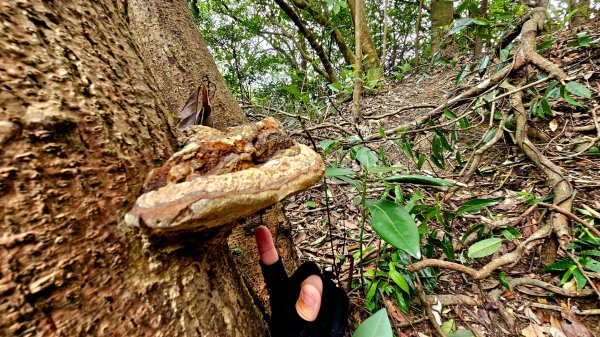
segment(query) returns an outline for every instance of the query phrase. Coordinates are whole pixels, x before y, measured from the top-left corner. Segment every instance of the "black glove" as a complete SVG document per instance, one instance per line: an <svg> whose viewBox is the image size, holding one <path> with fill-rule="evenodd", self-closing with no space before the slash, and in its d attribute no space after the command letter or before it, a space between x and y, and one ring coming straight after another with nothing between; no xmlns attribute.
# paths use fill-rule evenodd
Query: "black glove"
<svg viewBox="0 0 600 337"><path fill-rule="evenodd" d="M272 337L343 337L347 328L347 322L349 306L349 301L347 296L341 288L336 287L332 280L323 276L315 263L307 262L301 265L289 279L279 258L274 264L266 266L260 262L263 275L269 294L272 313L270 327ZM311 322L306 321L299 316L296 310L295 305L300 293L302 282L311 275L317 275L322 279L323 287L320 310L315 321Z"/></svg>

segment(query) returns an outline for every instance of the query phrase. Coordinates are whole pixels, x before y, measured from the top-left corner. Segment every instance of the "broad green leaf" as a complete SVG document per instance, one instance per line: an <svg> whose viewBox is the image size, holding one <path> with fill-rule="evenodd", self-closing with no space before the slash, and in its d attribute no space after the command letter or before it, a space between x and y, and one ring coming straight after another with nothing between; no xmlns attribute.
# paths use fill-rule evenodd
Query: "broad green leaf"
<svg viewBox="0 0 600 337"><path fill-rule="evenodd" d="M389 319L387 315L387 310L383 308L364 321L355 331L352 335L352 337L393 337L393 333Z"/></svg>
<svg viewBox="0 0 600 337"><path fill-rule="evenodd" d="M418 158L417 167L420 171L424 163L426 158L425 157L423 154L419 153L418 156Z"/></svg>
<svg viewBox="0 0 600 337"><path fill-rule="evenodd" d="M414 156L412 151L412 147L411 143L407 140L404 140L402 144L403 151L407 157L411 159L412 160L414 160Z"/></svg>
<svg viewBox="0 0 600 337"><path fill-rule="evenodd" d="M455 84L458 85L459 85L467 74L468 72L468 64L466 65L464 65L460 72L458 74L455 79Z"/></svg>
<svg viewBox="0 0 600 337"><path fill-rule="evenodd" d="M502 271L499 274L499 278L504 287L508 290L511 290L511 287L506 276L506 272Z"/></svg>
<svg viewBox="0 0 600 337"><path fill-rule="evenodd" d="M443 322L441 328L443 332L447 335L453 331L455 327L455 323L454 319L450 319Z"/></svg>
<svg viewBox="0 0 600 337"><path fill-rule="evenodd" d="M506 62L510 54L510 51L507 49L502 49L500 52L500 61L502 62Z"/></svg>
<svg viewBox="0 0 600 337"><path fill-rule="evenodd" d="M577 290L579 291L583 289L585 286L587 282L587 280L584 275L583 275L579 269L575 269L574 271L573 269L573 277L575 278L577 286Z"/></svg>
<svg viewBox="0 0 600 337"><path fill-rule="evenodd" d="M444 114L447 118L451 120L455 120L457 117L450 109L446 108L444 110Z"/></svg>
<svg viewBox="0 0 600 337"><path fill-rule="evenodd" d="M472 21L474 23L477 25L484 26L489 26L490 24L488 20L484 18L473 18Z"/></svg>
<svg viewBox="0 0 600 337"><path fill-rule="evenodd" d="M372 150L366 147L361 147L356 154L356 159L360 162L363 167L368 168L369 168L373 166L377 163L378 159L377 154Z"/></svg>
<svg viewBox="0 0 600 337"><path fill-rule="evenodd" d="M585 98L591 98L591 92L589 88L588 87L577 82L570 82L565 85L565 89L569 92L577 96L579 96Z"/></svg>
<svg viewBox="0 0 600 337"><path fill-rule="evenodd" d="M333 92L335 93L339 93L342 88L341 84L339 83L335 83L333 84L328 84L328 88Z"/></svg>
<svg viewBox="0 0 600 337"><path fill-rule="evenodd" d="M597 261L592 259L589 259L584 265L585 268L595 272L598 273L600 273L600 262Z"/></svg>
<svg viewBox="0 0 600 337"><path fill-rule="evenodd" d="M540 100L540 107L541 107L544 114L544 115L553 116L553 115L550 104L549 104L548 100L544 97Z"/></svg>
<svg viewBox="0 0 600 337"><path fill-rule="evenodd" d="M461 18L454 21L453 26L448 33L449 35L453 35L459 32L471 24L472 20L471 18Z"/></svg>
<svg viewBox="0 0 600 337"><path fill-rule="evenodd" d="M372 227L383 240L395 247L404 251L418 259L420 258L420 254L419 235L416 223L408 212L401 206L393 202L384 200L378 201L368 201L367 206L372 218L371 223Z"/></svg>
<svg viewBox="0 0 600 337"><path fill-rule="evenodd" d="M390 269L389 274L388 272L390 278L407 294L409 294L410 290L408 284L402 275L395 269L394 264L395 263L391 262L389 264Z"/></svg>
<svg viewBox="0 0 600 337"><path fill-rule="evenodd" d="M347 176L351 176L356 174L357 173L352 170L347 168L326 168L325 175L325 177L332 177Z"/></svg>
<svg viewBox="0 0 600 337"><path fill-rule="evenodd" d="M479 258L491 255L495 253L501 246L502 240L498 238L490 238L478 242L470 246L468 250L468 258Z"/></svg>
<svg viewBox="0 0 600 337"><path fill-rule="evenodd" d="M319 142L319 147L324 151L322 152L326 153L334 149L339 143L338 141L329 139L325 139Z"/></svg>
<svg viewBox="0 0 600 337"><path fill-rule="evenodd" d="M335 176L335 178L339 179L353 186L358 190L360 190L362 187L361 183L360 183L357 181L346 176Z"/></svg>
<svg viewBox="0 0 600 337"><path fill-rule="evenodd" d="M443 170L445 170L445 165L443 157L440 159L433 155L431 155L429 159L439 168Z"/></svg>
<svg viewBox="0 0 600 337"><path fill-rule="evenodd" d="M452 186L455 184L452 182L447 180L421 175L394 175L396 176L387 177L383 179L388 182L407 183L424 185L433 186Z"/></svg>
<svg viewBox="0 0 600 337"><path fill-rule="evenodd" d="M485 55L480 62L478 71L481 78L485 73L486 71L490 60L490 56L489 55Z"/></svg>
<svg viewBox="0 0 600 337"><path fill-rule="evenodd" d="M491 206L496 204L499 202L493 199L473 199L466 202L459 207L456 213L459 215L464 213L471 212L475 212L485 207Z"/></svg>
<svg viewBox="0 0 600 337"><path fill-rule="evenodd" d="M470 125L470 124L467 118L465 117L464 117L459 120L459 124L462 129L468 128Z"/></svg>
<svg viewBox="0 0 600 337"><path fill-rule="evenodd" d="M565 101L570 104L576 106L582 107L583 105L569 96L567 92L564 92L562 96Z"/></svg>

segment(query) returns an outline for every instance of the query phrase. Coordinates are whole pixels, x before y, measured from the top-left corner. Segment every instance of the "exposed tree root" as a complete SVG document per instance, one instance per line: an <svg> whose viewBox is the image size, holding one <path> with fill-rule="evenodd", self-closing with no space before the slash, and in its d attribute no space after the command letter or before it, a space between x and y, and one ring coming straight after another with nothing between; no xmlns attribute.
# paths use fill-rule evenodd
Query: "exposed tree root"
<svg viewBox="0 0 600 337"><path fill-rule="evenodd" d="M509 285L511 289L518 289L519 286L535 286L565 297L571 297L575 298L582 297L588 297L594 295L593 290L589 289L584 289L580 291L576 292L569 291L540 280L536 279L526 278L513 278L508 280ZM490 294L490 298L497 301L504 291L503 289L494 289Z"/></svg>
<svg viewBox="0 0 600 337"><path fill-rule="evenodd" d="M547 176L554 193L554 204L561 209L570 213L574 196L574 191L569 181L563 176L561 168L552 162L537 149L527 136L526 130L527 112L522 102L522 92L516 92L511 98L511 103L516 113L516 129L515 136L517 144L530 160ZM568 221L566 216L559 212L553 212L550 219L554 232L557 236L561 248L565 249L567 245L572 240L568 230Z"/></svg>
<svg viewBox="0 0 600 337"><path fill-rule="evenodd" d="M497 258L494 259L480 269L478 270L457 263L435 259L425 259L414 263L407 266L406 269L411 272L415 272L428 267L435 267L455 270L469 275L474 279L482 279L490 275L495 270L503 266L513 264L519 261L522 255L538 245L540 240L545 238L552 233L552 226L550 222L540 228L514 250Z"/></svg>

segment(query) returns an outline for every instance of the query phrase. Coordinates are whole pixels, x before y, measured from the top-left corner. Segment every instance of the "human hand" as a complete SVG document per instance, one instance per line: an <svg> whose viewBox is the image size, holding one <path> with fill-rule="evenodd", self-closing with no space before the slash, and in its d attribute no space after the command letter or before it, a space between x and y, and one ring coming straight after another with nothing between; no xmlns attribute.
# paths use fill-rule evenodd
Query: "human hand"
<svg viewBox="0 0 600 337"><path fill-rule="evenodd" d="M268 228L261 226L256 229L256 240L260 258L260 264L269 294L272 312L270 325L272 337L342 337L346 332L349 301L343 290L335 286L332 280L324 278L316 264L309 262L302 264L291 277L288 277L274 245Z"/></svg>

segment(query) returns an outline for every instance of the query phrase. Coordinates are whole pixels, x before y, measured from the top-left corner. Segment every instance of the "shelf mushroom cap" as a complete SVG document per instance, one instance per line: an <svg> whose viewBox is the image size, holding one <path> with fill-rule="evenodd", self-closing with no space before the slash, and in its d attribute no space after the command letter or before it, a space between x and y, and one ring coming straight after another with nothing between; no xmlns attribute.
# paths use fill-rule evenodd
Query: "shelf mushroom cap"
<svg viewBox="0 0 600 337"><path fill-rule="evenodd" d="M231 128L224 133L204 127L188 139L182 150L176 153L162 167L152 170L145 183L146 192L138 198L132 210L125 215L126 225L144 227L156 234L164 233L201 232L214 229L251 215L292 195L305 190L322 179L325 169L321 156L303 144L294 144L275 120L267 119L257 123Z"/></svg>

